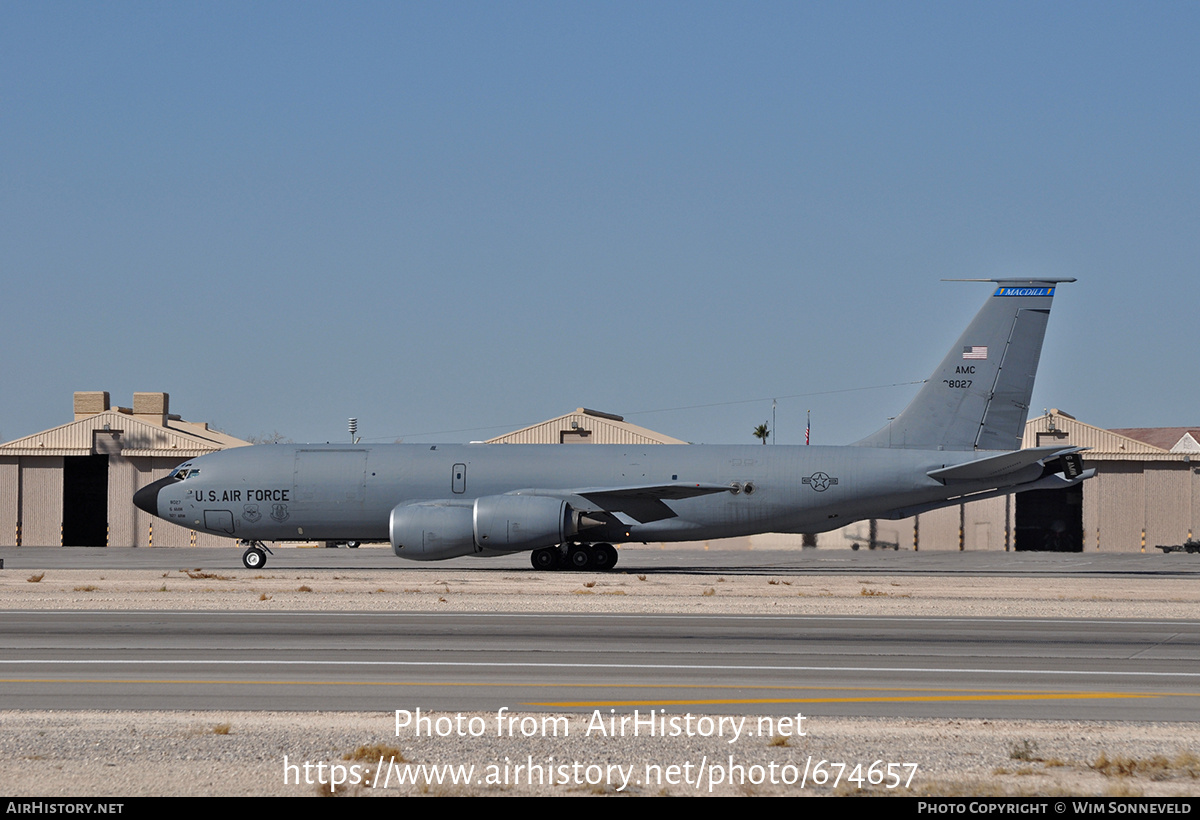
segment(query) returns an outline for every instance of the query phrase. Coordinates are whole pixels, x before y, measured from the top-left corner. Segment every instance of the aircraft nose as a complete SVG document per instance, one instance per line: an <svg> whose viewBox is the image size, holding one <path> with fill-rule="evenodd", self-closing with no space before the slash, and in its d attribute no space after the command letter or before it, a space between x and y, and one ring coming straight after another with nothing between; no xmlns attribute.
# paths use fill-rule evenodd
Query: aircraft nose
<svg viewBox="0 0 1200 820"><path fill-rule="evenodd" d="M133 502L135 506L147 513L157 516L159 512L158 507L158 494L160 489L174 480L168 477L153 482L139 490L133 495Z"/></svg>

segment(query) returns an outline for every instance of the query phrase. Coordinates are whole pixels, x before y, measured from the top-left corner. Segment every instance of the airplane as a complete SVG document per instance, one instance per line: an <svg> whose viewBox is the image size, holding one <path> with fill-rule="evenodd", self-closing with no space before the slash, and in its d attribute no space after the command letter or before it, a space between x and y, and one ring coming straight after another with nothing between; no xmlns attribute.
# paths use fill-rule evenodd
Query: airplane
<svg viewBox="0 0 1200 820"><path fill-rule="evenodd" d="M389 542L396 557L419 561L528 552L536 569L609 570L617 564L619 543L696 541L768 533L819 533L865 519L898 519L950 505L1030 490L1067 488L1094 476L1094 469L1083 469L1080 447L1047 446L1019 449L1055 287L1074 278L950 280L993 283L996 289L906 409L873 435L845 446L402 444L260 445L228 449L192 459L133 495L137 508L183 527L238 539L248 569L266 565L267 541Z"/></svg>

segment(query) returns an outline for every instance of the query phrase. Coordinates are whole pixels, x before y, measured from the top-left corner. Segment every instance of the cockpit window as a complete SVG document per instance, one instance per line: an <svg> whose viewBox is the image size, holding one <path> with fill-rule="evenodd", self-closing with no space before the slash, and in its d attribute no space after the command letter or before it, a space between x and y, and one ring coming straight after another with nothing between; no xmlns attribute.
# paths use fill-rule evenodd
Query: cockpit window
<svg viewBox="0 0 1200 820"><path fill-rule="evenodd" d="M184 480L199 474L199 470L185 465L178 468L170 474L170 477L176 480Z"/></svg>

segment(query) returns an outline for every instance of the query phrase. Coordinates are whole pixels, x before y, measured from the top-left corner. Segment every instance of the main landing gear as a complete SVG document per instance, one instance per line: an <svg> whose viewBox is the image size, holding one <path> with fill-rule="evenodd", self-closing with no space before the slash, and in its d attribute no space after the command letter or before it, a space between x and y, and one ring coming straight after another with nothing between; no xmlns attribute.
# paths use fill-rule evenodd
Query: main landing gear
<svg viewBox="0 0 1200 820"><path fill-rule="evenodd" d="M611 544L606 543L592 544L571 543L537 550L531 552L531 564L535 569L544 570L560 570L558 569L605 571L614 568L618 560L617 549Z"/></svg>
<svg viewBox="0 0 1200 820"><path fill-rule="evenodd" d="M259 569L265 566L266 562L266 556L268 553L273 554L267 546L261 541L239 541L239 545L245 544L249 545L243 554L242 559L244 566L249 569Z"/></svg>

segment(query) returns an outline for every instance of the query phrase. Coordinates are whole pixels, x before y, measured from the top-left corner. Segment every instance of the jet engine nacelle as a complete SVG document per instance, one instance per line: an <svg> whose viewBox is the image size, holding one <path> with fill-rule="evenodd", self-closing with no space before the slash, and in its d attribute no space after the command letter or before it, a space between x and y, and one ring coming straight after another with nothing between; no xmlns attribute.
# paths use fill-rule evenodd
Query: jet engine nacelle
<svg viewBox="0 0 1200 820"><path fill-rule="evenodd" d="M472 523L473 507L469 504L437 502L396 505L390 516L390 540L394 552L398 557L422 561L440 560L476 553Z"/></svg>
<svg viewBox="0 0 1200 820"><path fill-rule="evenodd" d="M572 538L578 531L574 516L569 505L563 500L545 496L519 495L498 495L479 498L475 501L473 527L476 546L482 549L501 551L523 551L558 545Z"/></svg>
<svg viewBox="0 0 1200 820"><path fill-rule="evenodd" d="M572 538L578 531L576 516L564 500L542 496L499 495L477 499L474 503L435 501L398 505L392 510L390 518L390 540L396 556L414 560L438 560L473 554L484 550L514 552L558 545Z"/></svg>

